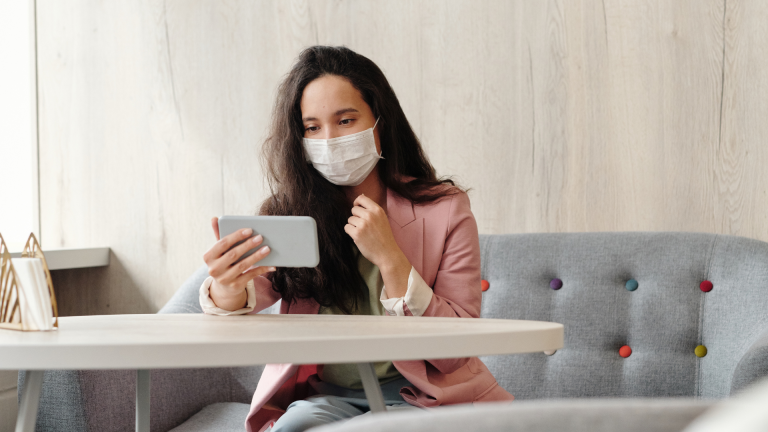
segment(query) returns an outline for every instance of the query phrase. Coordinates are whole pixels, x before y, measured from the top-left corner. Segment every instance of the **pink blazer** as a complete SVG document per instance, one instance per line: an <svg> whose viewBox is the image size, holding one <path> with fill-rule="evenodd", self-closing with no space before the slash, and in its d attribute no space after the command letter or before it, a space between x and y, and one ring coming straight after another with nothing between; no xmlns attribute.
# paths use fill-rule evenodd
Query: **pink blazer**
<svg viewBox="0 0 768 432"><path fill-rule="evenodd" d="M461 193L422 205L415 205L388 189L387 202L387 213L395 240L414 268L433 290L433 296L423 316L474 318L479 317L481 304L480 252L477 226L466 193ZM460 403L513 400L513 396L500 387L486 366L477 358L406 361L395 361L394 366L414 386L401 389L400 394L409 404L425 408ZM317 365L270 364L266 366L254 394L246 424L247 432L263 431L273 421L280 417L291 402L311 396L311 390L306 379L317 371ZM257 301L255 313L275 303L281 297L271 289L271 281L259 276L255 281ZM282 303L280 313L315 314L319 312L319 304L309 298L292 304ZM405 314L412 314L405 308Z"/></svg>

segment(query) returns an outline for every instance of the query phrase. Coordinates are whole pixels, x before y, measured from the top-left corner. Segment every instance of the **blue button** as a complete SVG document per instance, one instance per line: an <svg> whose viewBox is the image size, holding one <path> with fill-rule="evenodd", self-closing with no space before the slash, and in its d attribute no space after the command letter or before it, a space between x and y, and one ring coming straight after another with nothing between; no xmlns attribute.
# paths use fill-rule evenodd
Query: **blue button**
<svg viewBox="0 0 768 432"><path fill-rule="evenodd" d="M628 291L635 291L638 287L639 286L638 282L634 279L631 279L626 282L625 287Z"/></svg>

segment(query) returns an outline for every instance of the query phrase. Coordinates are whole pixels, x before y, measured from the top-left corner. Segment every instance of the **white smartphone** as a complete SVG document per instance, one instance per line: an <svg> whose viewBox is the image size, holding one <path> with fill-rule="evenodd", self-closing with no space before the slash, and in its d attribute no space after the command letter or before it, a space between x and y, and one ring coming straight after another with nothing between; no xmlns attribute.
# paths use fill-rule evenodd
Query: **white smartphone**
<svg viewBox="0 0 768 432"><path fill-rule="evenodd" d="M223 216L218 219L220 238L243 229L251 228L254 236L261 234L264 239L262 243L245 253L238 261L252 254L259 249L265 246L270 246L270 253L254 265L258 266L291 267L316 267L319 263L319 251L316 222L312 217L304 216ZM244 241L240 241L236 246Z"/></svg>

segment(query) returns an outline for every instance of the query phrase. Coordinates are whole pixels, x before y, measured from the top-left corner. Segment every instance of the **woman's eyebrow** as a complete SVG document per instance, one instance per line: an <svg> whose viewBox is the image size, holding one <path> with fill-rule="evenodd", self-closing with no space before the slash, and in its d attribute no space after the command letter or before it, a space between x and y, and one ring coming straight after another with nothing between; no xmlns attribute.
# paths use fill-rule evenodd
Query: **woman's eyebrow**
<svg viewBox="0 0 768 432"><path fill-rule="evenodd" d="M345 113L352 112L359 112L357 109L353 108L343 108L345 109L341 109L335 112L335 115L338 116Z"/></svg>
<svg viewBox="0 0 768 432"><path fill-rule="evenodd" d="M359 113L359 110L349 107L351 108L344 108L336 111L334 114L336 116L342 115L342 114L350 112L354 112ZM319 120L315 117L303 117L302 119L304 122L313 121Z"/></svg>

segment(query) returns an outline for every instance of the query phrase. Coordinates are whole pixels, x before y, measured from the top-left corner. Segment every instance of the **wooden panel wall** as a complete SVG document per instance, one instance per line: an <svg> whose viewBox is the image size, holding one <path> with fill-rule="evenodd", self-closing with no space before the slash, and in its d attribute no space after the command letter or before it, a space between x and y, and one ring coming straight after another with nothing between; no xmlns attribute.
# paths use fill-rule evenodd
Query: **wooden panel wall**
<svg viewBox="0 0 768 432"><path fill-rule="evenodd" d="M768 240L768 142L768 3L756 0L623 1L619 0L544 1L444 0L422 1L226 1L150 0L130 2L38 0L42 231L44 246L111 246L115 254L109 269L61 273L57 281L65 314L155 312L202 261L201 256L213 241L207 221L212 215L252 213L266 194L257 157L277 85L303 47L315 44L344 44L371 58L384 69L439 173L455 175L470 192L481 233L667 230L715 232Z"/></svg>

